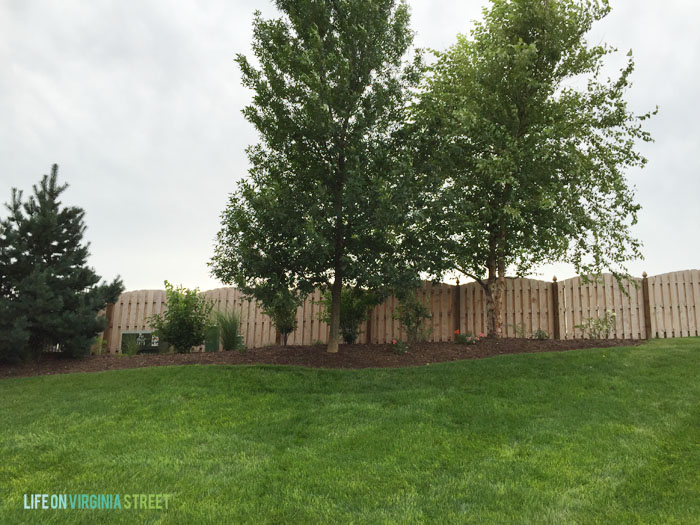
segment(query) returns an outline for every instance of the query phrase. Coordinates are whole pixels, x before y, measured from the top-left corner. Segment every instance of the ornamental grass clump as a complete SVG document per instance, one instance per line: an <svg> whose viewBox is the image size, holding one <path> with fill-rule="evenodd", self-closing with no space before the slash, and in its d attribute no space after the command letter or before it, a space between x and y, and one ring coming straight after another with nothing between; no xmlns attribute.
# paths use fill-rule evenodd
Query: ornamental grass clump
<svg viewBox="0 0 700 525"><path fill-rule="evenodd" d="M242 353L247 352L247 348L240 330L241 320L241 315L234 310L230 310L223 312L215 312L215 321L218 329L220 341L225 352L236 350Z"/></svg>

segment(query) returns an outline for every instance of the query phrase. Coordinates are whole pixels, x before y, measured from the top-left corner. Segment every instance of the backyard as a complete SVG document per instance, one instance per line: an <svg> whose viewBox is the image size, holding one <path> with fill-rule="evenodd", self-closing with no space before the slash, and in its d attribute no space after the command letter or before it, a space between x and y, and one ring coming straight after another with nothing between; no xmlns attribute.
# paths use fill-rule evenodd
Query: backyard
<svg viewBox="0 0 700 525"><path fill-rule="evenodd" d="M211 365L172 366L0 380L0 513L3 523L50 521L57 523L145 522L160 523L289 522L293 523L522 522L696 522L700 513L700 385L700 338L656 340L637 346L512 355L403 368L338 370L263 365L249 366ZM24 510L24 494L82 494L170 494L167 510Z"/></svg>

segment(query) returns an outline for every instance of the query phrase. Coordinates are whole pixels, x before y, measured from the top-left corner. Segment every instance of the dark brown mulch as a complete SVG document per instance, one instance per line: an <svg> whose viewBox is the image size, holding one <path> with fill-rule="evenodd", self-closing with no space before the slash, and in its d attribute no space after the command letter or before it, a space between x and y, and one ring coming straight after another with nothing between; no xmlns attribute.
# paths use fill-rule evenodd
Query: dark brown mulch
<svg viewBox="0 0 700 525"><path fill-rule="evenodd" d="M143 354L130 357L113 355L90 356L82 359L66 359L57 354L47 354L42 357L38 368L36 364L8 365L0 364L0 378L82 372L90 372L156 366L196 364L262 364L293 365L317 368L337 368L356 369L365 368L423 366L431 363L482 358L506 354L545 352L592 348L639 345L641 340L553 340L505 339L483 339L476 344L468 346L452 343L424 343L412 345L407 353L399 355L393 351L394 347L388 344L369 345L363 344L341 345L338 354L328 354L323 346L278 346L252 349L244 354L235 352L179 354Z"/></svg>

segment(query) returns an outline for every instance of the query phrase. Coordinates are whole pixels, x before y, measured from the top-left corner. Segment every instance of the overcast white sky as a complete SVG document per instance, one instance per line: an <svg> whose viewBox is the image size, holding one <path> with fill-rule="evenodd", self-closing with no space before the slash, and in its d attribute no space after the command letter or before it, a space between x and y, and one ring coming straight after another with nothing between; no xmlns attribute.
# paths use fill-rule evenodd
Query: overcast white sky
<svg viewBox="0 0 700 525"><path fill-rule="evenodd" d="M142 0L138 2L91 0L0 0L0 202L9 201L11 186L28 190L57 162L61 181L71 184L63 202L85 208L92 254L90 262L105 279L121 274L128 289L162 288L164 279L207 290L221 285L208 274L207 265L227 196L248 170L244 147L256 141L256 134L240 113L251 95L241 86L233 57L238 51L250 55L252 13L257 8L272 17L272 2L245 0L174 1ZM647 169L628 172L643 208L635 234L643 241L646 260L630 264L632 274L656 273L700 267L700 155L700 106L697 99L700 83L700 3L693 0L610 0L614 12L591 33L590 42L605 41L619 48L622 57L632 47L637 66L629 96L633 109L641 113L660 105L660 113L648 126L657 142L640 147L649 160ZM486 0L410 0L417 46L444 49L469 28L471 19L479 18ZM543 278L574 276L570 268L560 266L541 269Z"/></svg>

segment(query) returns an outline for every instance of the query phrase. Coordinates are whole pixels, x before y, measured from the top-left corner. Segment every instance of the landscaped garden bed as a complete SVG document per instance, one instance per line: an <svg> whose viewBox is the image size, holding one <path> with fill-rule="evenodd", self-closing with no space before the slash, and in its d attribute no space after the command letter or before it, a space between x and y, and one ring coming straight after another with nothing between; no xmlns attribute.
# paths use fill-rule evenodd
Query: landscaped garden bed
<svg viewBox="0 0 700 525"><path fill-rule="evenodd" d="M642 341L609 339L605 340L576 339L572 340L538 340L518 338L482 339L474 345L465 345L454 343L426 343L412 344L406 353L397 353L397 345L387 344L370 345L366 344L341 345L337 354L327 354L325 345L299 346L274 346L251 349L245 353L231 352L176 354L141 354L132 356L107 354L76 359L66 359L57 354L45 354L38 364L30 363L19 365L0 365L0 377L10 377L98 371L172 365L201 364L264 364L293 365L317 368L338 368L357 369L362 368L424 366L433 363L490 357L498 355L637 345Z"/></svg>

